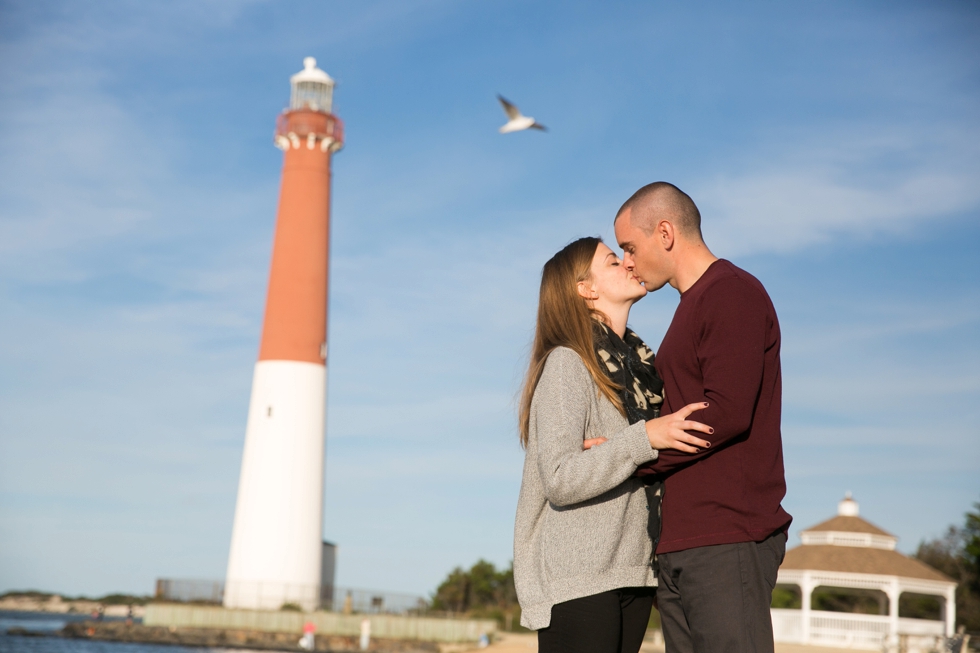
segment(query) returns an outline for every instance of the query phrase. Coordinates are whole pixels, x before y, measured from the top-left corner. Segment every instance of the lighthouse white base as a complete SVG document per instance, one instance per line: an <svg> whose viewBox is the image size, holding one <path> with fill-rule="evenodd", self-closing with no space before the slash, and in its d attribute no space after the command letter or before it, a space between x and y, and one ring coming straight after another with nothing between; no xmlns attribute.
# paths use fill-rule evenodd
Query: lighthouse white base
<svg viewBox="0 0 980 653"><path fill-rule="evenodd" d="M322 520L326 367L313 363L275 360L258 362L255 367L224 596L224 607L279 610L285 603L294 603L306 610L316 609L320 596L322 545Z"/></svg>

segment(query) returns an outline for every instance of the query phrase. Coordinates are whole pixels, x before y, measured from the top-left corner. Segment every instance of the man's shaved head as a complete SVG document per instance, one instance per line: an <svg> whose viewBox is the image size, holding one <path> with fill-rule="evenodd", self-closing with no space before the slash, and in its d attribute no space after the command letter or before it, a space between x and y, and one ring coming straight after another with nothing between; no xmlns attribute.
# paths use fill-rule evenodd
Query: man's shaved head
<svg viewBox="0 0 980 653"><path fill-rule="evenodd" d="M622 206L617 213L616 220L629 208L630 214L629 218L632 225L639 229L648 236L653 235L658 219L667 218L681 234L692 240L703 242L701 231L701 217L698 208L689 196L674 185L667 182L659 181L644 186L634 193Z"/></svg>

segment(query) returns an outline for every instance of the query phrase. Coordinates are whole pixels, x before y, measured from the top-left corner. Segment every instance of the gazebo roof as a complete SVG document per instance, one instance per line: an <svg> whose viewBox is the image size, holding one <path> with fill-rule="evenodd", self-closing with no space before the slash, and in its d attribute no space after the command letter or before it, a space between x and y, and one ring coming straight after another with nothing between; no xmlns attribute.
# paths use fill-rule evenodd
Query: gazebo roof
<svg viewBox="0 0 980 653"><path fill-rule="evenodd" d="M908 557L896 551L897 537L859 517L859 507L848 492L844 499L838 505L838 515L817 525L801 531L802 545L786 552L780 570L836 572L887 576L948 583L956 582L940 572L916 559Z"/></svg>
<svg viewBox="0 0 980 653"><path fill-rule="evenodd" d="M877 548L833 545L802 545L787 551L780 569L793 570L809 570L884 575L944 582L956 582L940 572L915 559L907 557L896 551Z"/></svg>
<svg viewBox="0 0 980 653"><path fill-rule="evenodd" d="M819 524L806 529L801 532L826 532L831 531L842 532L865 533L890 537L894 537L893 535L857 516L850 516L838 515Z"/></svg>

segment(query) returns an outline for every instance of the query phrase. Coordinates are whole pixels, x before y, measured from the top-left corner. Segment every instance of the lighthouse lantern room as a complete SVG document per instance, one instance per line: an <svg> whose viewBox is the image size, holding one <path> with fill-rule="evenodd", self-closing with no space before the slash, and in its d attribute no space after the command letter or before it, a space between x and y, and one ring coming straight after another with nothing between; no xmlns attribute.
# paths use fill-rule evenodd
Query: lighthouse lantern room
<svg viewBox="0 0 980 653"><path fill-rule="evenodd" d="M327 113L331 113L334 81L328 74L316 67L316 60L312 57L305 57L304 62L304 69L291 77L291 83L292 89L290 105L290 110L301 109L310 109Z"/></svg>

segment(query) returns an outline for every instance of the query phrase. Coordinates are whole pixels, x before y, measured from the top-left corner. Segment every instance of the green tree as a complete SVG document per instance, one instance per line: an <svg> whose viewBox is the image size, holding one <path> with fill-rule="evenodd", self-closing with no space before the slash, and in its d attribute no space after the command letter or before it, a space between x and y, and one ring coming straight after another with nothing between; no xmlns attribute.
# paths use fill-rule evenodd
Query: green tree
<svg viewBox="0 0 980 653"><path fill-rule="evenodd" d="M969 576L970 589L976 594L980 594L980 502L974 504L974 512L968 512L962 533L963 545L963 565Z"/></svg>
<svg viewBox="0 0 980 653"><path fill-rule="evenodd" d="M493 564L480 559L468 571L458 567L452 570L433 595L431 605L433 610L463 614L477 618L489 618L499 620L504 629L514 629L520 618L520 611L514 586L512 565L504 570L497 570Z"/></svg>
<svg viewBox="0 0 980 653"><path fill-rule="evenodd" d="M469 574L459 567L451 571L447 578L439 585L432 601L432 609L437 610L462 613L469 609Z"/></svg>
<svg viewBox="0 0 980 653"><path fill-rule="evenodd" d="M957 625L963 625L968 631L980 631L980 503L975 503L973 512L966 512L964 527L950 526L943 537L934 540L921 542L914 557L943 573L957 582L956 603Z"/></svg>
<svg viewBox="0 0 980 653"><path fill-rule="evenodd" d="M772 593L771 607L779 609L801 609L802 605L801 591L797 585L777 585L774 589Z"/></svg>
<svg viewBox="0 0 980 653"><path fill-rule="evenodd" d="M499 592L500 576L493 564L481 559L469 570L469 605L473 607L479 607L483 608L496 606L499 600Z"/></svg>

